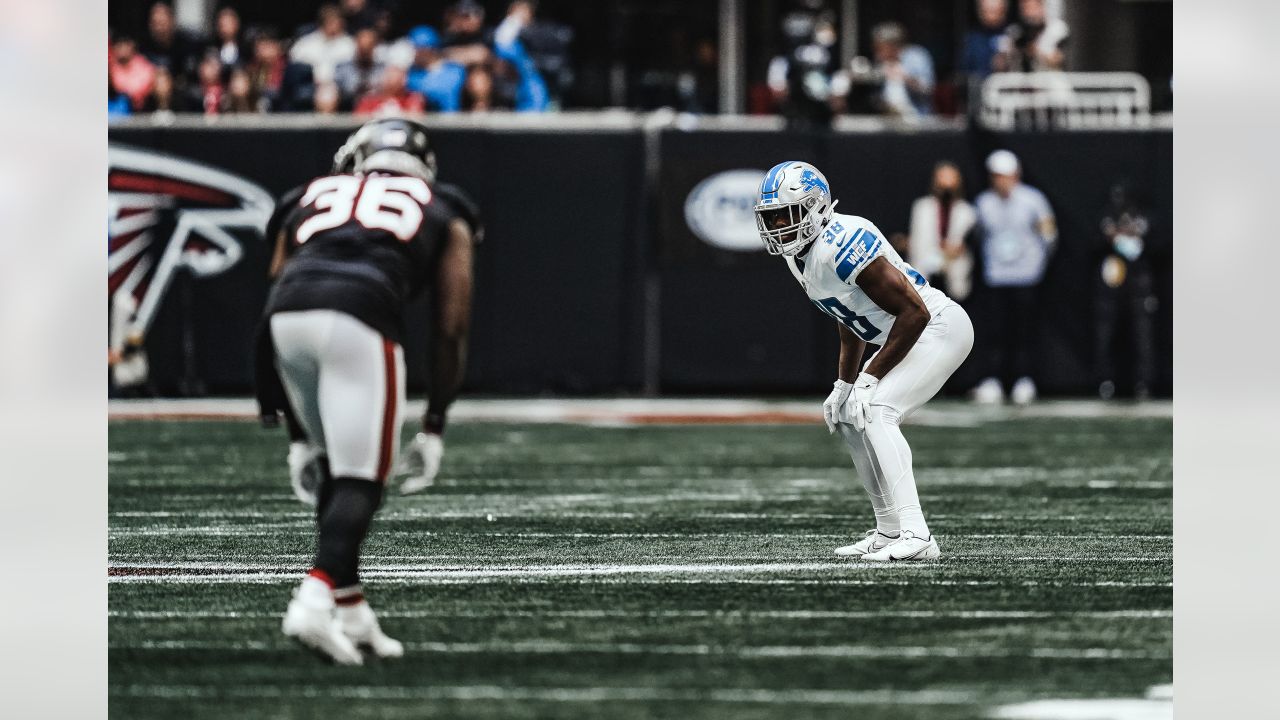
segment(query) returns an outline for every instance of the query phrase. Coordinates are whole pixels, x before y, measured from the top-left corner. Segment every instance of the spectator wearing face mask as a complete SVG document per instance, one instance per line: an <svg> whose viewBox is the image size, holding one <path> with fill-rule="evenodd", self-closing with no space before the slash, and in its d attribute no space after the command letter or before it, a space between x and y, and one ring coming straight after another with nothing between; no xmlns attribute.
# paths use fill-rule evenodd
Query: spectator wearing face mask
<svg viewBox="0 0 1280 720"><path fill-rule="evenodd" d="M939 162L934 169L930 193L913 201L910 219L909 262L933 284L939 287L955 300L962 301L967 298L971 290L973 259L966 245L966 237L973 228L977 220L975 208L965 200L961 174L958 167L950 161Z"/></svg>
<svg viewBox="0 0 1280 720"><path fill-rule="evenodd" d="M784 16L782 26L785 51L771 60L767 70L767 84L774 100L793 130L828 126L835 111L841 109L840 100L848 86L833 88L838 62L835 47L838 38L834 15L821 0L802 0L798 7Z"/></svg>
<svg viewBox="0 0 1280 720"><path fill-rule="evenodd" d="M1128 188L1121 182L1111 188L1108 204L1101 221L1097 253L1101 258L1097 287L1095 323L1096 332L1095 365L1099 384L1098 391L1100 398L1109 399L1116 395L1114 351L1117 345L1125 341L1131 346L1133 391L1137 400L1149 397L1154 365L1154 314L1157 302L1153 289L1153 276L1147 239L1150 227L1147 215L1132 199ZM1122 336L1117 332L1120 320L1125 315L1129 322L1128 332Z"/></svg>

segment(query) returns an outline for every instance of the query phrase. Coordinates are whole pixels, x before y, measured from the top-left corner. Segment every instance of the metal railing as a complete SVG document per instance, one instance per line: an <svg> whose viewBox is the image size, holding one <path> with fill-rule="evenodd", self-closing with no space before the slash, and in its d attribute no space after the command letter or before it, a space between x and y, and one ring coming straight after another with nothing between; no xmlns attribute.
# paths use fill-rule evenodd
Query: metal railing
<svg viewBox="0 0 1280 720"><path fill-rule="evenodd" d="M1096 73L1039 72L1035 73L996 73L983 82L978 117L985 127L995 130L1123 129L1151 127L1150 86L1140 74L1122 72Z"/></svg>

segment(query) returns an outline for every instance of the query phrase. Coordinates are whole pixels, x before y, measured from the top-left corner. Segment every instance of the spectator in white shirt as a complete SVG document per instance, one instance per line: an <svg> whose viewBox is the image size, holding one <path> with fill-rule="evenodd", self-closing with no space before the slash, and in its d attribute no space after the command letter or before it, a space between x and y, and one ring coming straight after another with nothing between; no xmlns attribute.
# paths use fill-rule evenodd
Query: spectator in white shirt
<svg viewBox="0 0 1280 720"><path fill-rule="evenodd" d="M355 40L346 32L344 16L336 5L322 5L318 14L319 25L316 30L301 37L294 44L290 52L290 57L293 61L311 66L316 84L332 81L337 65L354 59L356 48Z"/></svg>
<svg viewBox="0 0 1280 720"><path fill-rule="evenodd" d="M1038 288L1057 237L1056 220L1047 199L1039 190L1020 182L1020 164L1014 154L1006 150L997 150L987 158L992 187L979 195L976 202L983 263L983 276L992 309L989 325L994 334L989 361L989 376L974 390L974 400L995 404L1004 400L1000 376L1016 377L1010 395L1015 404L1027 404L1036 398L1036 388L1032 376L1032 353L1037 335Z"/></svg>
<svg viewBox="0 0 1280 720"><path fill-rule="evenodd" d="M932 283L942 289L955 300L962 301L970 294L972 278L973 259L964 240L977 221L974 207L965 200L961 173L956 165L948 160L937 164L934 170L930 194L916 199L912 207L910 221L909 262Z"/></svg>

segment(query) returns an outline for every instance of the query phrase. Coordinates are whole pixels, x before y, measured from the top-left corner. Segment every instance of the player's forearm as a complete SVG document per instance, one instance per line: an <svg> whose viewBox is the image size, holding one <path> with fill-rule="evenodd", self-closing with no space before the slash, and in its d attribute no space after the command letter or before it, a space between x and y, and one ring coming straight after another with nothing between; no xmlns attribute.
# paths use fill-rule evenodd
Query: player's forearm
<svg viewBox="0 0 1280 720"><path fill-rule="evenodd" d="M426 414L423 422L426 432L443 433L446 414L451 405L458 395L464 378L468 341L467 334L443 334L435 338L432 351L431 382Z"/></svg>
<svg viewBox="0 0 1280 720"><path fill-rule="evenodd" d="M837 324L840 340L840 349L838 359L838 379L848 382L853 382L858 373L865 347L865 343L842 325Z"/></svg>
<svg viewBox="0 0 1280 720"><path fill-rule="evenodd" d="M865 370L868 374L881 379L902 361L918 340L929 321L928 311L912 307L898 315L882 348Z"/></svg>

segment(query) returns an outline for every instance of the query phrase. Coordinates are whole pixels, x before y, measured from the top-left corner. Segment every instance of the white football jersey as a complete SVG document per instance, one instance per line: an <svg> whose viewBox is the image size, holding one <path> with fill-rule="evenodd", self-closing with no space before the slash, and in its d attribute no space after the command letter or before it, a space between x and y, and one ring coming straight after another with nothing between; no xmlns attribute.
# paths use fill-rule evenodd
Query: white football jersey
<svg viewBox="0 0 1280 720"><path fill-rule="evenodd" d="M884 344L896 317L875 304L855 282L858 275L876 258L882 256L906 277L920 295L932 317L954 303L946 294L928 284L926 278L900 257L877 227L865 218L835 213L825 232L814 241L803 257L787 257L786 261L811 300L820 310L838 320L866 342Z"/></svg>

